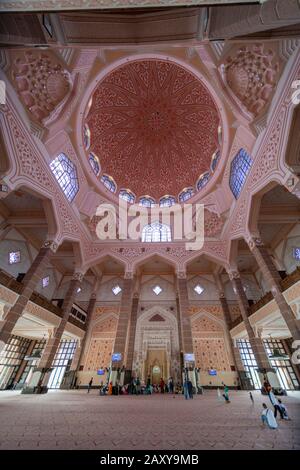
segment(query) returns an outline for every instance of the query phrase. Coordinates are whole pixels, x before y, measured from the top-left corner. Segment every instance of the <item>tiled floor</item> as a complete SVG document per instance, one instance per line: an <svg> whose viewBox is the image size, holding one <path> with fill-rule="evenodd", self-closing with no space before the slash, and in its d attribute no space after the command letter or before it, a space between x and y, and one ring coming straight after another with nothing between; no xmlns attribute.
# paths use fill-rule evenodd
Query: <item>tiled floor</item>
<svg viewBox="0 0 300 470"><path fill-rule="evenodd" d="M300 449L300 392L295 392L282 399L288 408L292 421L278 421L279 427L276 431L261 427L260 414L262 401L268 403L269 399L254 391L255 405L251 404L248 392L231 392L231 403L227 404L218 400L216 391L205 391L204 395L187 401L181 396L157 395L149 396L120 396L100 397L95 389L89 395L84 391L52 391L45 395L22 395L18 392L0 392L0 449L154 449Z"/></svg>

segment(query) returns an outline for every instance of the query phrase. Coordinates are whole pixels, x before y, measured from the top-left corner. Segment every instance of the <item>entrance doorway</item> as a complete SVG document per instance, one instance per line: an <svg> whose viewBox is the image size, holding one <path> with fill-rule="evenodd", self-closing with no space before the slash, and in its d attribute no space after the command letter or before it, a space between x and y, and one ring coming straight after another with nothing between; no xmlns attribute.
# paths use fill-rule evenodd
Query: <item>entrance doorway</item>
<svg viewBox="0 0 300 470"><path fill-rule="evenodd" d="M167 357L166 350L148 350L146 359L145 364L145 375L146 379L150 374L151 383L158 385L162 377L166 383L169 376L170 365Z"/></svg>

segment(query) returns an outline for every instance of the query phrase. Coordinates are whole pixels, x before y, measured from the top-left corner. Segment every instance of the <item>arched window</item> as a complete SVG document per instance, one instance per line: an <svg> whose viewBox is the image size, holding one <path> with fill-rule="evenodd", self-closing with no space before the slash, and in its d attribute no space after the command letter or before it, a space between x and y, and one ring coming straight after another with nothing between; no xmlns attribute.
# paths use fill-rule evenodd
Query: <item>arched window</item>
<svg viewBox="0 0 300 470"><path fill-rule="evenodd" d="M172 206L176 204L176 200L175 197L166 195L167 196L165 196L161 198L159 203L160 207L168 207Z"/></svg>
<svg viewBox="0 0 300 470"><path fill-rule="evenodd" d="M108 190L114 193L116 192L116 185L112 177L109 176L105 174L103 174L101 178L101 181Z"/></svg>
<svg viewBox="0 0 300 470"><path fill-rule="evenodd" d="M78 177L76 167L72 161L63 153L60 153L50 164L50 168L62 190L67 198L70 202L74 199L79 189Z"/></svg>
<svg viewBox="0 0 300 470"><path fill-rule="evenodd" d="M222 140L222 127L220 124L218 127L218 141L221 146Z"/></svg>
<svg viewBox="0 0 300 470"><path fill-rule="evenodd" d="M199 179L197 183L197 189L198 191L204 187L208 183L210 176L209 172L205 172L207 173L202 174Z"/></svg>
<svg viewBox="0 0 300 470"><path fill-rule="evenodd" d="M231 163L230 172L230 176L229 185L232 192L236 199L238 198L244 185L252 163L252 159L244 149L240 149L236 156L234 158Z"/></svg>
<svg viewBox="0 0 300 470"><path fill-rule="evenodd" d="M214 172L216 168L220 158L220 151L218 151L220 150L216 151L213 155L211 163L211 171Z"/></svg>
<svg viewBox="0 0 300 470"><path fill-rule="evenodd" d="M142 231L142 242L170 242L171 240L171 231L170 226L161 223L157 221L152 223L145 226Z"/></svg>
<svg viewBox="0 0 300 470"><path fill-rule="evenodd" d="M155 205L156 204L154 199L149 196L142 196L139 201L139 205L146 207L154 207Z"/></svg>
<svg viewBox="0 0 300 470"><path fill-rule="evenodd" d="M134 194L130 191L125 189L121 189L119 193L119 197L124 200L132 204L133 202L134 204L135 198Z"/></svg>
<svg viewBox="0 0 300 470"><path fill-rule="evenodd" d="M194 192L193 188L185 188L179 195L179 202L184 202L191 198L193 196Z"/></svg>
<svg viewBox="0 0 300 470"><path fill-rule="evenodd" d="M90 146L90 139L91 135L90 130L87 124L85 124L83 133L84 137L84 144L86 151Z"/></svg>
<svg viewBox="0 0 300 470"><path fill-rule="evenodd" d="M93 171L96 176L99 176L100 172L100 165L98 157L96 156L92 153L90 153L89 156L89 162L91 167Z"/></svg>

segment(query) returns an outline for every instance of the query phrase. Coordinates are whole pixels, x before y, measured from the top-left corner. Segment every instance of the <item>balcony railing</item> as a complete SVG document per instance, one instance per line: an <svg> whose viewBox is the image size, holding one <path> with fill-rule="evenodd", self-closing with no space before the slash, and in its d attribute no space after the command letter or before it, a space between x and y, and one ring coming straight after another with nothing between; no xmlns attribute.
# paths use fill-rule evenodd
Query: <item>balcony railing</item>
<svg viewBox="0 0 300 470"><path fill-rule="evenodd" d="M45 297L40 294L36 292L33 292L30 298L30 301L49 311L62 318L63 312L61 308L54 304ZM15 292L20 295L22 293L24 286L22 282L19 282L13 277L1 270L0 271L0 284ZM75 318L74 313L70 311L70 315L68 319L69 322L82 329L86 329L82 318Z"/></svg>
<svg viewBox="0 0 300 470"><path fill-rule="evenodd" d="M265 295L252 305L249 305L248 311L247 313L249 317L264 306L273 300L273 295L271 292L267 292ZM282 291L286 290L300 280L300 269L298 266L293 272L280 281ZM231 323L231 329L239 325L243 320L242 316L240 316Z"/></svg>
<svg viewBox="0 0 300 470"><path fill-rule="evenodd" d="M248 312L248 316L252 315L255 312L271 301L273 300L273 296L271 292L267 292L265 295L256 302L250 306L249 307Z"/></svg>
<svg viewBox="0 0 300 470"><path fill-rule="evenodd" d="M300 267L297 267L292 273L288 275L283 279L281 281L281 286L283 291L287 290L290 287L297 282L300 281Z"/></svg>

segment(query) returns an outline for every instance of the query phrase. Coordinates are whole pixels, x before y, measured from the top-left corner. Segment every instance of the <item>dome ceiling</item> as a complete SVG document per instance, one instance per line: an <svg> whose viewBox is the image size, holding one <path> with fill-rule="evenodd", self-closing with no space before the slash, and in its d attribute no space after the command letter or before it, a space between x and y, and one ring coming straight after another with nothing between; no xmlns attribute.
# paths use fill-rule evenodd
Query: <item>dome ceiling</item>
<svg viewBox="0 0 300 470"><path fill-rule="evenodd" d="M214 101L205 85L191 72L172 62L154 59L145 59L127 63L113 70L98 84L94 91L91 105L84 124L88 126L90 137L88 150L98 157L101 167L101 172L112 177L116 183L118 190L125 188L131 190L135 196L149 195L157 199L167 194L177 196L186 187L195 187L199 176L210 170L213 155L219 147L218 129L220 125L220 117Z"/></svg>

